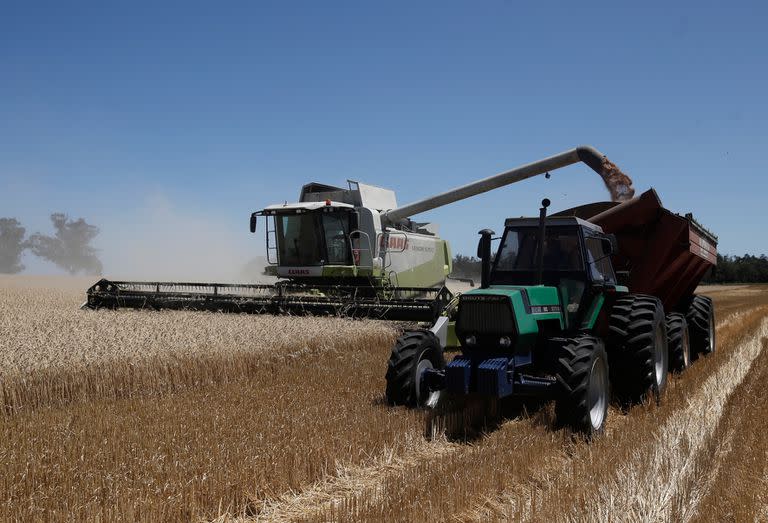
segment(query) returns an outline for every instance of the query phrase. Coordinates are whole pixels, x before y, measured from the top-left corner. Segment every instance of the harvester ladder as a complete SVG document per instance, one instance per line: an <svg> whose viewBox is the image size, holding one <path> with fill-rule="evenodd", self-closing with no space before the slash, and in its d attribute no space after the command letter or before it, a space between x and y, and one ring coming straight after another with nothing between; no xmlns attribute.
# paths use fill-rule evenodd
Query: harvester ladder
<svg viewBox="0 0 768 523"><path fill-rule="evenodd" d="M373 269L373 265L374 253L369 234L360 230L354 230L349 233L350 252L353 254L353 263L357 269L364 268ZM370 265L361 265L362 255L364 252L368 252L370 256ZM358 246L356 249L352 240L355 235L358 237ZM364 237L367 244L367 249L361 246L362 240Z"/></svg>
<svg viewBox="0 0 768 523"><path fill-rule="evenodd" d="M276 216L267 217L266 232L266 246L267 262L271 265L277 265L279 261L279 256L276 238ZM272 227L270 230L270 219L271 218ZM271 253L274 252L274 262ZM270 242L270 237L272 237L274 241Z"/></svg>

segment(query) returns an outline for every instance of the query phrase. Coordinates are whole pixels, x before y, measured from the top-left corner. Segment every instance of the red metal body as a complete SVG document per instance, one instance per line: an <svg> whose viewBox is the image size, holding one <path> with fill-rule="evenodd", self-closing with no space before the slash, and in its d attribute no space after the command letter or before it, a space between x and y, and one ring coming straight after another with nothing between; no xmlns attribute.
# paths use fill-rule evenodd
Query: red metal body
<svg viewBox="0 0 768 523"><path fill-rule="evenodd" d="M601 226L605 233L615 234L619 247L612 257L616 271L627 271L629 276L627 282L631 292L650 294L661 299L666 310L670 311L684 307L703 277L717 262L717 238L697 223L690 214L683 216L674 213L664 208L655 190L651 189L638 197L622 203L611 202L590 204L559 213L575 215Z"/></svg>

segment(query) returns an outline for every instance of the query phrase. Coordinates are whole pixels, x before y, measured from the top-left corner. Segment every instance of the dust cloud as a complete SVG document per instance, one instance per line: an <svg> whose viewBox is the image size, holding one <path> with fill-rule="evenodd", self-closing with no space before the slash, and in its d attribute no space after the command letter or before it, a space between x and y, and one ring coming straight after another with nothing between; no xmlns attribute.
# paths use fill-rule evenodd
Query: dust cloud
<svg viewBox="0 0 768 523"><path fill-rule="evenodd" d="M271 283L270 278L262 275L265 262L263 258L264 244L263 234L249 234L248 229L248 214L244 213L243 219L239 227L215 214L181 208L162 195L153 195L143 205L129 213L121 213L121 219L103 224L98 244L104 264L104 277L117 280L263 283Z"/></svg>

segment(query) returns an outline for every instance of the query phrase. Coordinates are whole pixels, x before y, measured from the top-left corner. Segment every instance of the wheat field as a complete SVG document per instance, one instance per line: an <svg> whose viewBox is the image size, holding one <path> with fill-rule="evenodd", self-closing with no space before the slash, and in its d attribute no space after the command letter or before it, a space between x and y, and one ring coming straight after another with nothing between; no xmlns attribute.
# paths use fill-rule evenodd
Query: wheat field
<svg viewBox="0 0 768 523"><path fill-rule="evenodd" d="M433 431L424 412L386 406L383 400L385 360L398 330L389 323L331 318L283 318L189 312L79 311L88 281L48 278L0 277L0 464L0 520L7 521L602 521L754 521L768 518L768 436L763 415L768 405L768 289L757 286L703 288L715 300L718 317L718 351L672 379L660 405L639 405L626 412L611 408L606 435L588 444L553 426L551 405L516 410L464 439Z"/></svg>

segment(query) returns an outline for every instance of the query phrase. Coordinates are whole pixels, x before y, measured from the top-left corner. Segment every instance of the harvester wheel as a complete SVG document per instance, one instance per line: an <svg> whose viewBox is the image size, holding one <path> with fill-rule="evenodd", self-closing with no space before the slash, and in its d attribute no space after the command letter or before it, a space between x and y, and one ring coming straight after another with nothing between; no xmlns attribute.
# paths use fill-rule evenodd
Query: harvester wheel
<svg viewBox="0 0 768 523"><path fill-rule="evenodd" d="M671 371L679 373L683 371L690 365L691 359L691 350L688 324L684 315L679 313L672 313L667 315L666 320L667 338L669 357L669 363Z"/></svg>
<svg viewBox="0 0 768 523"><path fill-rule="evenodd" d="M609 351L612 384L619 399L626 403L641 402L650 392L658 402L666 386L669 366L665 317L662 304L656 297L638 294L625 296L618 299L611 310L609 326L610 326Z"/></svg>
<svg viewBox="0 0 768 523"><path fill-rule="evenodd" d="M691 354L694 361L700 354L707 355L713 353L716 345L715 322L715 316L714 307L711 298L694 294L685 317L689 326L691 342Z"/></svg>
<svg viewBox="0 0 768 523"><path fill-rule="evenodd" d="M570 426L574 430L581 432L590 437L601 433L604 429L610 397L608 358L602 341L590 335L564 340L559 352L556 377L560 389L556 405L556 415L559 424Z"/></svg>
<svg viewBox="0 0 768 523"><path fill-rule="evenodd" d="M445 367L443 352L438 339L435 334L427 330L405 331L397 340L390 357L386 374L386 397L389 404L432 408L436 406L439 396L439 392L430 392L422 389L422 377L425 371L430 368L441 369Z"/></svg>

